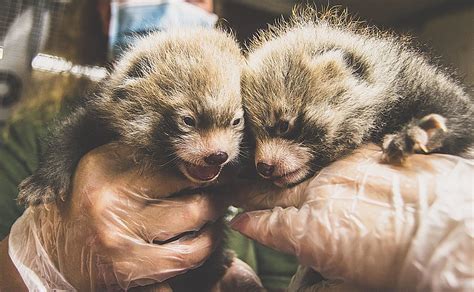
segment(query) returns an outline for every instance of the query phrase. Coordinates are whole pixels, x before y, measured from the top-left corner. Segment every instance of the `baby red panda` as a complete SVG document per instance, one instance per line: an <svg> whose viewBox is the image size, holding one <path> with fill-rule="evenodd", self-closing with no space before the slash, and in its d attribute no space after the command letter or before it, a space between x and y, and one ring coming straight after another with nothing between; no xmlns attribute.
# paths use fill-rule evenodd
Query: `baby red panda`
<svg viewBox="0 0 474 292"><path fill-rule="evenodd" d="M281 187L289 187L297 184L312 176L319 170L365 143L374 142L383 146L384 160L390 163L402 163L406 156L414 152L430 153L435 152L464 155L474 143L474 113L473 100L457 80L433 64L401 38L369 28L351 20L347 15L337 16L331 11L316 16L314 11L308 10L259 34L251 43L242 80L242 91L247 122L256 141L255 164L258 174Z"/></svg>
<svg viewBox="0 0 474 292"><path fill-rule="evenodd" d="M73 113L58 121L47 141L46 150L35 173L20 184L19 201L27 205L34 205L51 202L59 198L67 199L70 191L72 175L81 157L89 151L101 145L114 141L128 146L135 150L136 161L146 167L168 171L172 174L185 177L195 183L196 187L208 186L216 182L223 168L238 158L244 125L240 86L242 56L239 46L230 34L214 29L185 29L154 33L139 40L121 58L110 75L100 85L97 93L83 99ZM175 278L169 282L175 291L208 291L224 273L232 258L222 250L222 243L203 266ZM216 238L224 238L222 222L215 222ZM169 240L180 240L179 235ZM182 236L190 236L189 231Z"/></svg>

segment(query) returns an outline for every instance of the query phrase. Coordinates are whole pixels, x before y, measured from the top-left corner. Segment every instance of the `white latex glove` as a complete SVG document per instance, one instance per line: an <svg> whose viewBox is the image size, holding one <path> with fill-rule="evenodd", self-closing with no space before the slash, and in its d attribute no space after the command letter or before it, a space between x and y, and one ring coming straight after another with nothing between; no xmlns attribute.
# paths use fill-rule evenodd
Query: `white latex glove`
<svg viewBox="0 0 474 292"><path fill-rule="evenodd" d="M380 164L381 153L380 148L370 144L348 157L330 165L313 178L291 189L254 192L238 197L242 205L249 209L268 208L277 205L287 208L276 207L271 210L254 211L239 215L231 222L232 227L249 237L275 249L297 255L301 264L312 268L330 279L340 279L355 286L370 288L390 288L425 291L472 291L474 287L474 219L473 190L474 162L457 157L439 154L410 156L404 167Z"/></svg>
<svg viewBox="0 0 474 292"><path fill-rule="evenodd" d="M110 289L123 289L160 282L199 266L209 257L219 240L212 224L202 228L206 222L215 220L224 213L226 207L210 196L199 194L174 197L167 197L173 193L194 185L186 179L164 173L149 173L135 165L131 151L110 144L95 149L82 158L75 173L72 193L67 202L61 202L27 209L23 216L14 224L9 237L9 255L30 291L51 291L55 289L70 291L86 291ZM195 236L187 235L169 242L165 241L185 232L200 230ZM153 291L169 291L167 284L162 287L154 287Z"/></svg>

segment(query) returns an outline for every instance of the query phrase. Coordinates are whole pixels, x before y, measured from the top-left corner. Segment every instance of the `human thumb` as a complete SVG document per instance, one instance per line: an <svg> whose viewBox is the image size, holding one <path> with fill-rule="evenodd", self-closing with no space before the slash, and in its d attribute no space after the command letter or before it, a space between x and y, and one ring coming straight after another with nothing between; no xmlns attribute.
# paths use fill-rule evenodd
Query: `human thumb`
<svg viewBox="0 0 474 292"><path fill-rule="evenodd" d="M295 254L300 245L298 241L304 233L305 226L304 222L308 216L309 210L308 206L304 206L303 208L299 209L292 207L285 208L277 207L271 210L254 211L243 213L239 215L231 221L230 225L233 229L262 244L277 250L288 253Z"/></svg>

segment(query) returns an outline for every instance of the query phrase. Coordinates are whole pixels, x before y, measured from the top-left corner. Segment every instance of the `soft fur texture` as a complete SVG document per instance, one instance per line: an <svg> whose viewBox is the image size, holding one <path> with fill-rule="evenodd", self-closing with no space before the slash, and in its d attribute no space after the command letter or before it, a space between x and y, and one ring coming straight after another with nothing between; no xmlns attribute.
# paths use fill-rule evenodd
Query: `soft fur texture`
<svg viewBox="0 0 474 292"><path fill-rule="evenodd" d="M185 164L206 165L203 158L215 151L224 151L229 155L225 163L235 161L238 157L243 127L243 113L240 94L240 80L241 54L238 45L230 35L217 30L192 29L153 34L140 40L124 55L108 78L100 84L98 93L84 100L74 112L58 122L47 142L47 149L36 172L20 185L19 203L33 205L51 201L59 197L65 198L69 191L71 176L80 158L88 151L100 145L113 141L119 141L136 149L137 158L144 166L164 168L177 173L179 168L186 176ZM191 118L195 124L191 126L185 123L184 118Z"/></svg>
<svg viewBox="0 0 474 292"><path fill-rule="evenodd" d="M66 199L70 190L72 176L78 162L84 154L96 147L114 141L130 146L136 150L136 161L145 167L167 170L177 175L184 175L195 182L197 187L208 184L218 176L222 167L230 162L235 162L238 157L243 128L243 112L240 91L240 75L242 59L240 48L232 36L219 30L203 29L188 29L152 34L140 40L122 57L109 77L100 84L98 93L82 101L73 113L58 122L47 142L47 149L36 172L20 184L19 202L28 205L46 203L59 199ZM176 291L208 291L224 272L230 261L220 246L202 267L175 278L172 283ZM202 184L189 173L190 166L193 170L197 167L212 169L212 178ZM215 163L208 164L206 158L216 152L225 152L226 156ZM222 240L224 227L217 223L215 228L221 231L216 233L216 240Z"/></svg>
<svg viewBox="0 0 474 292"><path fill-rule="evenodd" d="M295 15L291 21L279 23L258 35L249 46L248 65L243 73L242 88L246 118L256 139L256 163L260 173L279 186L290 186L301 182L331 162L347 154L362 144L370 141L384 145L385 161L392 163L403 163L405 156L417 151L463 154L474 142L474 114L472 98L461 85L441 68L432 64L421 54L409 46L406 39L367 27L334 10L318 14L309 9Z"/></svg>

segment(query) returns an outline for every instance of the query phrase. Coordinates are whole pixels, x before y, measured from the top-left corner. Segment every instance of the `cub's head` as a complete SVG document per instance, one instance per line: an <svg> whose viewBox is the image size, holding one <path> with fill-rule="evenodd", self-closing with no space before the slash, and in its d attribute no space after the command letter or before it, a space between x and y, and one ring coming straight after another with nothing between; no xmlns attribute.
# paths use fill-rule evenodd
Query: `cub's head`
<svg viewBox="0 0 474 292"><path fill-rule="evenodd" d="M251 46L242 78L242 91L247 122L256 141L255 164L258 173L278 186L287 187L300 183L328 164L363 142L365 136L373 125L368 121L372 112L367 102L379 92L371 83L370 69L364 55L356 51L356 43L361 43L361 37L348 32L320 24L310 23L264 34Z"/></svg>
<svg viewBox="0 0 474 292"><path fill-rule="evenodd" d="M152 34L138 41L121 59L110 76L104 83L103 92L96 105L108 124L118 133L122 141L135 147L142 153L154 157L153 161L162 166L176 167L189 179L198 183L209 182L217 178L223 166L237 159L244 125L242 104L240 93L240 81L242 57L236 41L229 35L218 30L202 29L187 29Z"/></svg>

